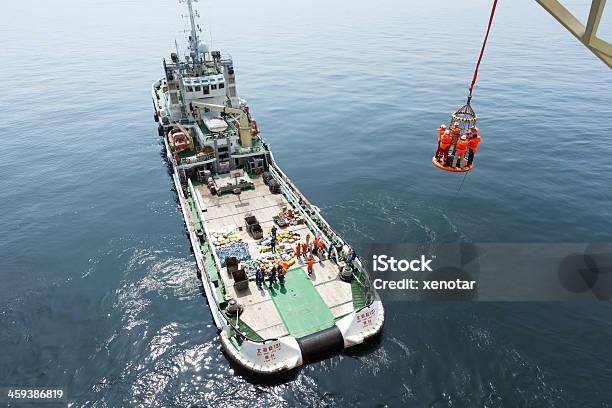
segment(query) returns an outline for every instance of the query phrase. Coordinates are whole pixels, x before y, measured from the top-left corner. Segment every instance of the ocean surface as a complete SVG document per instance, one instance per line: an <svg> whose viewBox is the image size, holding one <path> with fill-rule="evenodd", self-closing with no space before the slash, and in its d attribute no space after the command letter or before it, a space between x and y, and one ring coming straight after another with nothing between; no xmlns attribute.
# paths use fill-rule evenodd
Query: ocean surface
<svg viewBox="0 0 612 408"><path fill-rule="evenodd" d="M371 406L458 407L612 407L612 306L609 302L575 303L389 303L383 337L366 347L304 367L289 378L260 383L244 377L224 358L199 281L153 118L149 86L163 74L161 62L183 36L185 7L172 0L4 1L0 28L3 86L0 165L0 386L65 386L72 407L190 406L283 407ZM321 0L294 2L238 0L227 4L201 0L198 7L206 41L234 57L238 86L283 169L343 236L353 243L467 240L477 242L612 242L612 72L532 0L500 1L472 103L479 115L483 141L476 157L478 167L466 176L437 171L430 162L436 143L435 128L463 103L485 29L490 3L476 0L428 2ZM612 39L612 13L608 9L601 22L601 36ZM566 2L581 18L587 18L589 1Z"/></svg>

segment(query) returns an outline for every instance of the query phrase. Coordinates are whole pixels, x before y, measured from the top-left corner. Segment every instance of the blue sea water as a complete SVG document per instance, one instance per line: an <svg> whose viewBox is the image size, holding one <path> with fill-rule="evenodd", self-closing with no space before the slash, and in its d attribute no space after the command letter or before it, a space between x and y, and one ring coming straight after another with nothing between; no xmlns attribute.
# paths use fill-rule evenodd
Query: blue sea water
<svg viewBox="0 0 612 408"><path fill-rule="evenodd" d="M174 1L36 0L3 4L1 75L5 82L0 127L4 147L0 153L0 386L67 386L72 407L165 406L373 406L602 407L612 405L612 307L608 302L574 304L388 303L386 327L380 340L369 347L306 366L291 379L271 384L254 383L233 371L222 353L200 285L153 119L149 85L162 75L161 60L183 36L180 5ZM482 144L477 155L477 168L466 176L442 173L429 163L435 147L435 128L463 103L488 16L490 2L470 0L460 2L336 1L282 2L272 1L217 3L201 0L199 8L208 41L234 57L238 86L283 169L343 236L353 243L463 239L492 242L612 242L612 78L609 70L532 0L500 1L472 104L481 117ZM567 5L580 16L588 15L588 1L572 1ZM612 26L609 9L602 19L601 35L611 38Z"/></svg>

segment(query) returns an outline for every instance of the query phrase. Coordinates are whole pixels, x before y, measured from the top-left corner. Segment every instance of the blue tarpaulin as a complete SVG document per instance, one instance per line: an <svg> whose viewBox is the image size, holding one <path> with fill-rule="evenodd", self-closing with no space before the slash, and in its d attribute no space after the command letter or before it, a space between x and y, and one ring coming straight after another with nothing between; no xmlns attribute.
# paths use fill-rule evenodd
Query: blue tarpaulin
<svg viewBox="0 0 612 408"><path fill-rule="evenodd" d="M238 243L228 246L224 247L216 248L216 252L219 259L224 267L226 258L233 257L237 258L239 261L243 261L251 259L250 254L248 250L248 245L245 243Z"/></svg>

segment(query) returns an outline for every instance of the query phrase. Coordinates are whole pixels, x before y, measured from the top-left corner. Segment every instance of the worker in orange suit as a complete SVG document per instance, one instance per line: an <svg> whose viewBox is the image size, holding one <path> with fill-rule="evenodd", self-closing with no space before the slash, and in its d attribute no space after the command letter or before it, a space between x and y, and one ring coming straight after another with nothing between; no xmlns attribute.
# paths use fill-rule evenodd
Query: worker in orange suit
<svg viewBox="0 0 612 408"><path fill-rule="evenodd" d="M437 129L439 137L439 138L444 134L447 129L446 130L446 125L442 124L441 124L439 128Z"/></svg>
<svg viewBox="0 0 612 408"><path fill-rule="evenodd" d="M323 240L321 239L319 239L318 244L318 255L320 262L322 262L324 253L324 249L325 245Z"/></svg>
<svg viewBox="0 0 612 408"><path fill-rule="evenodd" d="M312 275L313 271L313 267L314 261L312 254L311 253L308 257L307 266L308 274L309 276Z"/></svg>
<svg viewBox="0 0 612 408"><path fill-rule="evenodd" d="M313 241L312 254L317 255L319 239L315 236L314 240Z"/></svg>
<svg viewBox="0 0 612 408"><path fill-rule="evenodd" d="M289 265L287 261L284 261L282 265L282 274L285 275L288 273Z"/></svg>
<svg viewBox="0 0 612 408"><path fill-rule="evenodd" d="M307 243L302 243L301 246L302 250L302 254L305 258L307 254L308 247Z"/></svg>
<svg viewBox="0 0 612 408"><path fill-rule="evenodd" d="M478 133L478 128L474 128L473 127L471 136L469 140L469 147L467 165L470 166L473 162L474 156L477 151L479 143L480 143L481 139Z"/></svg>
<svg viewBox="0 0 612 408"><path fill-rule="evenodd" d="M454 122L454 123L451 128L452 143L450 143L454 146L457 142L460 137L461 133L461 128L459 124L459 122Z"/></svg>
<svg viewBox="0 0 612 408"><path fill-rule="evenodd" d="M439 157L442 152L441 147L441 139L444 134L446 130L446 126L443 124L442 123L438 129L437 128L438 134L438 147L435 156L436 158L440 158Z"/></svg>
<svg viewBox="0 0 612 408"><path fill-rule="evenodd" d="M298 257L298 260L301 256L301 246L303 246L299 243L301 242L298 242L295 249L297 259Z"/></svg>
<svg viewBox="0 0 612 408"><path fill-rule="evenodd" d="M436 153L436 159L440 162L444 162L448 156L450 146L452 142L452 137L450 131L446 130L441 136L438 150Z"/></svg>
<svg viewBox="0 0 612 408"><path fill-rule="evenodd" d="M458 140L455 148L456 162L456 167L459 168L463 167L463 160L464 158L469 145L469 142L466 135L462 135L459 140Z"/></svg>

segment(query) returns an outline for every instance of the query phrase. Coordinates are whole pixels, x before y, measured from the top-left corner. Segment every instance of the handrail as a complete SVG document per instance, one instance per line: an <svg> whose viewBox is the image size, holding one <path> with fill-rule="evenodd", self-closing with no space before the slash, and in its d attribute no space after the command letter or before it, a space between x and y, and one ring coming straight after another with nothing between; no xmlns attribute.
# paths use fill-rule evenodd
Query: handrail
<svg viewBox="0 0 612 408"><path fill-rule="evenodd" d="M197 192L194 188L190 178L188 178L188 187L191 195L194 199L194 202L198 211L198 217L200 217L203 211L202 207L199 201L199 198ZM213 247L211 247L211 250L215 264L219 272L223 271L222 270L222 266L220 261ZM202 227L203 227L207 242L210 244L212 243L211 235L205 222L202 222Z"/></svg>
<svg viewBox="0 0 612 408"><path fill-rule="evenodd" d="M278 178L281 185L286 191L289 199L293 198L293 201L297 201L296 206L300 211L306 220L311 222L314 229L322 234L321 236L328 240L325 234L313 219L314 218L326 227L327 233L337 242L346 246L346 242L340 237L336 233L322 216L320 216L319 212L313 209L313 205L308 201L297 187L293 184L289 178L275 163L272 153L270 151L271 161L269 168L271 172ZM365 307L369 306L373 303L374 299L371 280L367 272L359 260L355 259L352 264L357 267L367 282L361 282L358 278L358 282L364 290L364 294L366 306ZM303 205L299 204L300 200L313 211L313 217L302 209ZM330 241L325 243L330 246Z"/></svg>
<svg viewBox="0 0 612 408"><path fill-rule="evenodd" d="M364 290L365 302L365 307L370 305L375 301L374 291L372 291L373 286L370 279L369 275L358 258L353 261L353 265L356 265L358 270L360 271L363 278L365 282L361 282L358 278L357 280ZM359 309L360 311L363 307Z"/></svg>
<svg viewBox="0 0 612 408"><path fill-rule="evenodd" d="M327 245L329 245L329 240L323 232L312 218L304 209L302 205L300 205L298 197L295 194L290 188L290 186L282 179L278 173L275 168L270 167L270 169L279 180L279 183L281 183L281 187L285 190L286 195L289 201L293 203L303 216L305 221L316 231L314 232L320 233L321 237L323 238Z"/></svg>

